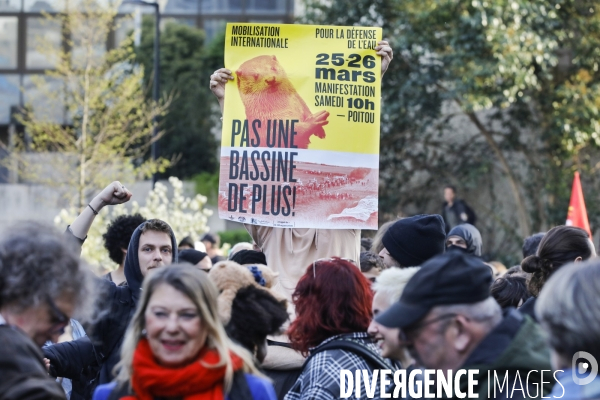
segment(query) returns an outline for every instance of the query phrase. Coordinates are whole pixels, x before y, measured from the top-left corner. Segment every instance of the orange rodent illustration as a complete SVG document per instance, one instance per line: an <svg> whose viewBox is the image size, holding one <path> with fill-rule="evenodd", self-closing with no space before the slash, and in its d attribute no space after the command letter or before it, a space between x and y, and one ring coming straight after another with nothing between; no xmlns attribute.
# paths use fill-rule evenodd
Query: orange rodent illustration
<svg viewBox="0 0 600 400"><path fill-rule="evenodd" d="M245 109L249 132L252 132L252 122L257 119L261 121L260 127L257 131L260 138L260 147L267 147L267 127L269 123L274 125L274 120L299 120L295 125L295 132L294 145L298 148L308 148L311 136L314 135L321 139L325 138L324 125L328 124L329 111L322 111L312 114L305 102L299 95L275 56L264 55L256 57L244 62L236 72L239 93ZM273 147L286 147L277 141ZM271 125L271 141L273 141L273 129ZM276 128L279 129L279 121Z"/></svg>

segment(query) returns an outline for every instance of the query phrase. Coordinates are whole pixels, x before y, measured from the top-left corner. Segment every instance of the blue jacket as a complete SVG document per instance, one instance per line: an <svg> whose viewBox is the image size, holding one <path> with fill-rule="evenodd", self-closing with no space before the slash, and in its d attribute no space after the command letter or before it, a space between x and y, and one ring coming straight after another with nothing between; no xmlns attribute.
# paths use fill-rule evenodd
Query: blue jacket
<svg viewBox="0 0 600 400"><path fill-rule="evenodd" d="M246 380L251 393L252 393L253 400L277 400L277 396L271 383L265 379L249 374L245 374ZM116 386L116 382L113 382L108 384L100 385L95 390L92 400L107 400L110 394ZM225 400L229 400L226 396Z"/></svg>
<svg viewBox="0 0 600 400"><path fill-rule="evenodd" d="M570 368L558 373L557 371L556 375L557 383L554 385L553 389L548 398L560 398L564 400L587 400L600 398L600 378L598 377L594 378L590 383L583 385L576 384L573 378L573 374L582 379L587 376L581 376L577 372Z"/></svg>

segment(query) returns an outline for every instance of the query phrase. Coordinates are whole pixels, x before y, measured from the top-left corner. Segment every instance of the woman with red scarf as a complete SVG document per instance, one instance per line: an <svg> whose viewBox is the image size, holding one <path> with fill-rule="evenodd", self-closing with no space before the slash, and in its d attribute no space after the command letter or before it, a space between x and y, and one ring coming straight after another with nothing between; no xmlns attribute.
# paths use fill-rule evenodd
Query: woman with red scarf
<svg viewBox="0 0 600 400"><path fill-rule="evenodd" d="M158 269L145 279L142 291L142 299L125 336L121 351L121 362L116 366L119 371L116 382L98 387L94 395L93 400L150 400L154 399L213 400L276 400L272 385L258 372L249 353L228 338L218 316L217 303L218 291L209 279L207 274L191 266L175 265Z"/></svg>

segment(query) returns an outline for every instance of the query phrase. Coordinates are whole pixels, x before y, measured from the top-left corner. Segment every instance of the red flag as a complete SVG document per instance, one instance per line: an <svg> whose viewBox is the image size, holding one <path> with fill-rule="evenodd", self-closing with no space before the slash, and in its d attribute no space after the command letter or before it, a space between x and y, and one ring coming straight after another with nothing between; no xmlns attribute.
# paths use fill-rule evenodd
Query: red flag
<svg viewBox="0 0 600 400"><path fill-rule="evenodd" d="M566 225L578 227L584 230L592 237L582 189L581 185L579 172L575 172L571 196Z"/></svg>

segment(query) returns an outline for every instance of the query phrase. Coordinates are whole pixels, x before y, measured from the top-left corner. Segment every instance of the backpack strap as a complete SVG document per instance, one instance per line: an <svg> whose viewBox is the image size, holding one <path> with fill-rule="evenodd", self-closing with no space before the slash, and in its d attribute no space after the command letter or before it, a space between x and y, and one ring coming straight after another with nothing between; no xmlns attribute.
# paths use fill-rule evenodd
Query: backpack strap
<svg viewBox="0 0 600 400"><path fill-rule="evenodd" d="M337 339L316 348L304 363L302 369L306 367L311 359L317 354L326 350L343 350L351 352L363 358L369 365L375 369L393 369L393 367L386 362L380 355L375 353L367 347L353 341L344 339Z"/></svg>
<svg viewBox="0 0 600 400"><path fill-rule="evenodd" d="M230 391L227 397L230 400L250 400L254 398L251 392L245 375L242 370L238 370L234 372L232 386Z"/></svg>

